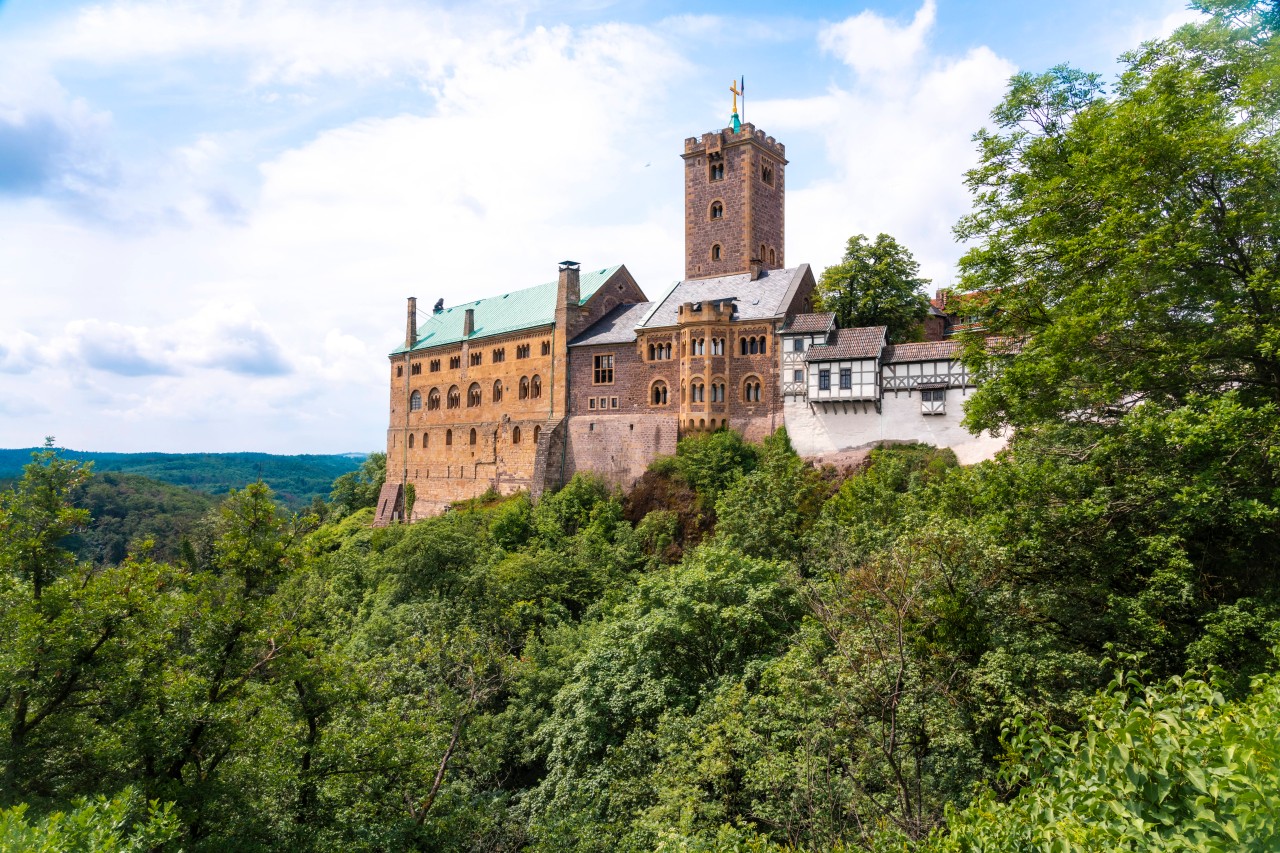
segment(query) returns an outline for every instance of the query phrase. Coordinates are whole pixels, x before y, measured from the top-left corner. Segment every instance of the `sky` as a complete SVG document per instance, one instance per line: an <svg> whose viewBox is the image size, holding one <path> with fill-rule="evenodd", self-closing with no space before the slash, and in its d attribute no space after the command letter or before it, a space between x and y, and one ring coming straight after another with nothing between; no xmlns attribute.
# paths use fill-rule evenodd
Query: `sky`
<svg viewBox="0 0 1280 853"><path fill-rule="evenodd" d="M961 253L951 228L970 206L962 175L977 160L971 135L986 124L1011 75L1065 63L1114 77L1119 54L1193 19L1183 0L920 0L837 3L479 0L167 0L0 0L0 447L36 446L51 434L62 447L107 451L335 453L381 449L387 424L387 353L402 341L406 296L452 304L553 280L559 259L571 258L592 270L623 262L651 296L683 274L682 141L728 123L731 80L746 77L745 118L787 146L787 260L821 269L838 261L849 236L889 232L912 251L935 288L952 283Z"/></svg>

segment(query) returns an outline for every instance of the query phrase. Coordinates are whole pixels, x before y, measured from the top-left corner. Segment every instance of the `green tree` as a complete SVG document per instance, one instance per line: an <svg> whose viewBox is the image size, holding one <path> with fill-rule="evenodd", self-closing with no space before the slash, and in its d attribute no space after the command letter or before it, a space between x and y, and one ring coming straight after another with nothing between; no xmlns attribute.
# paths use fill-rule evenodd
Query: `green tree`
<svg viewBox="0 0 1280 853"><path fill-rule="evenodd" d="M919 265L910 252L889 234L880 233L873 243L860 234L850 238L841 262L824 270L818 283L816 310L834 312L841 328L887 325L889 342L919 340L923 321L928 315L929 303L924 291L930 280L919 277Z"/></svg>
<svg viewBox="0 0 1280 853"><path fill-rule="evenodd" d="M957 236L976 243L960 261L964 286L985 291L979 310L988 330L1022 343L1018 354L972 339L966 357L982 381L966 412L973 428L993 429L1063 419L1108 421L1125 408L1147 401L1166 408L1181 406L1194 394L1216 394L1235 387L1246 404L1280 401L1280 126L1274 82L1280 74L1274 3L1213 2L1219 13L1209 24L1184 28L1167 40L1151 42L1124 57L1126 67L1112 96L1105 96L1099 77L1062 66L1040 75L1017 74L1004 101L992 114L994 128L976 134L981 163L966 175L975 209L957 225Z"/></svg>
<svg viewBox="0 0 1280 853"><path fill-rule="evenodd" d="M97 853L146 853L157 849L180 834L180 826L169 805L143 801L136 791L129 790L110 798L78 799L69 811L56 811L33 820L28 817L28 807L21 805L0 811L0 850L51 853L62 851L93 851Z"/></svg>
<svg viewBox="0 0 1280 853"><path fill-rule="evenodd" d="M348 513L366 507L375 507L386 476L386 454L381 452L371 453L358 470L341 475L334 481L330 496L330 503L339 508L341 512Z"/></svg>

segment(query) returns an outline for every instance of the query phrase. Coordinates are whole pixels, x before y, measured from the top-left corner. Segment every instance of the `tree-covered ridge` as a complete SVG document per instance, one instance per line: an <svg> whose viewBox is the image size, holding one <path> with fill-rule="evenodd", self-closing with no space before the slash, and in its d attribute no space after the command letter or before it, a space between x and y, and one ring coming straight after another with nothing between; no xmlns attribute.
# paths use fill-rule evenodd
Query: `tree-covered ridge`
<svg viewBox="0 0 1280 853"><path fill-rule="evenodd" d="M361 455L303 455L287 456L259 453L116 453L68 450L63 453L64 458L93 463L95 472L117 472L135 474L166 483L187 487L212 495L222 496L232 488L241 489L258 480L266 482L283 502L296 509L306 506L317 496L327 497L335 477L357 470L365 459ZM34 449L0 449L0 480L19 476Z"/></svg>

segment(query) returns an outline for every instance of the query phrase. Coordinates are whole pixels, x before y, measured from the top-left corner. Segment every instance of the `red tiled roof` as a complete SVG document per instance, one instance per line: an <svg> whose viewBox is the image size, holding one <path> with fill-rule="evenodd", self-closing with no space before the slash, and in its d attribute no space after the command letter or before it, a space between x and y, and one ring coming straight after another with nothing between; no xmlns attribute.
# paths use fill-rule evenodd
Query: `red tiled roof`
<svg viewBox="0 0 1280 853"><path fill-rule="evenodd" d="M829 346L812 346L805 355L805 361L817 361L870 358L879 356L884 345L887 326L877 326L838 330L835 343Z"/></svg>
<svg viewBox="0 0 1280 853"><path fill-rule="evenodd" d="M816 333L830 330L834 322L835 317L834 313L813 313L795 315L783 330L783 333Z"/></svg>
<svg viewBox="0 0 1280 853"><path fill-rule="evenodd" d="M886 348L883 357L884 363L896 363L953 359L957 357L962 345L958 340L929 342L897 344Z"/></svg>

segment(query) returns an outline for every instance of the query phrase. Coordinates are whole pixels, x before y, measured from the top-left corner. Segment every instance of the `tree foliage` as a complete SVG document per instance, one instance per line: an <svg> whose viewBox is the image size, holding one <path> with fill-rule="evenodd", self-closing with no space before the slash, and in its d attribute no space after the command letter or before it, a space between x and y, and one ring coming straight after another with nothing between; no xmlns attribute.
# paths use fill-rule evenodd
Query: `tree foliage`
<svg viewBox="0 0 1280 853"><path fill-rule="evenodd" d="M824 270L817 287L817 310L835 312L839 327L848 328L883 325L888 327L888 337L891 342L919 340L922 324L928 313L929 303L924 291L930 281L919 276L919 265L910 252L890 235L881 233L872 241L860 234L849 238L842 261Z"/></svg>

